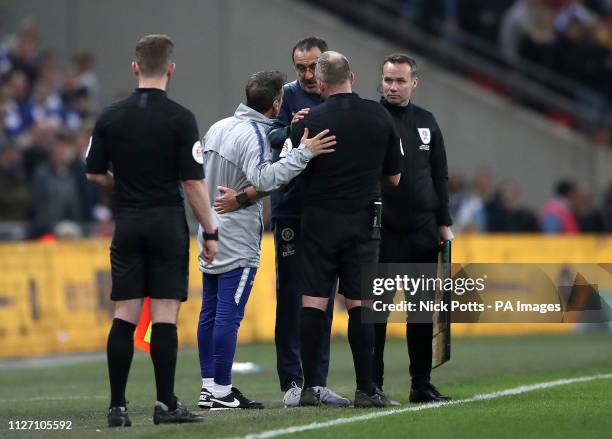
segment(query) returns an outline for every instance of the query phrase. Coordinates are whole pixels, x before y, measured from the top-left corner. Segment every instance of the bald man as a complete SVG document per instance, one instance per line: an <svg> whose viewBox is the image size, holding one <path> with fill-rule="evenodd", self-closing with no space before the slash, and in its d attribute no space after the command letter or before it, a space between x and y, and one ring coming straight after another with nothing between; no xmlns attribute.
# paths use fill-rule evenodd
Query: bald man
<svg viewBox="0 0 612 439"><path fill-rule="evenodd" d="M304 201L301 221L303 278L301 287L302 305L300 329L302 366L304 375L304 386L300 400L300 406L317 406L321 404L320 393L316 385L317 373L325 331L327 306L329 302L329 289L324 287L339 278L339 294L343 295L349 315L348 336L354 362L356 378L355 407L385 407L391 404L372 382L372 359L374 332L370 309L365 306L360 285L362 263L377 263L380 234L380 218L373 218L376 212L380 214L381 178L393 186L399 185L401 156L400 142L388 113L376 102L363 99L352 91L353 76L347 58L337 52L327 51L319 57L315 71L320 93L325 102L309 111L303 120L294 125L291 132L291 143L298 144L304 132L315 134L329 129L336 138L335 153L313 159L304 173Z"/></svg>

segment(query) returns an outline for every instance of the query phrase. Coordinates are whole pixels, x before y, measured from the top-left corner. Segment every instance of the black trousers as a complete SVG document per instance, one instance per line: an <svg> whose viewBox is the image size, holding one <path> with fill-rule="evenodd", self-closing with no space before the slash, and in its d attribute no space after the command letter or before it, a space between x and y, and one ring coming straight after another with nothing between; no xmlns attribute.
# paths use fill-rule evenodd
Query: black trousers
<svg viewBox="0 0 612 439"><path fill-rule="evenodd" d="M277 278L276 293L277 299L275 329L275 341L277 357L277 370L281 390L285 391L289 389L294 381L300 388L303 383L303 377L300 356L300 315L302 307L300 288L300 277L302 272L299 243L301 224L299 220L276 220L274 224L274 233L276 256L276 274ZM329 366L330 335L333 316L335 286L335 282L330 287L330 299L326 315L326 322L317 381L317 385L326 386Z"/></svg>
<svg viewBox="0 0 612 439"><path fill-rule="evenodd" d="M415 227L409 233L397 233L385 227L383 222L379 262L384 263L437 263L438 258L439 238L435 213L422 213L406 220ZM433 323L406 323L406 334L410 364L409 370L414 388L423 383L429 382L432 365L432 345ZM374 354L373 377L375 384L382 388L384 377L384 348L386 336L386 323L376 323L375 328L376 333Z"/></svg>

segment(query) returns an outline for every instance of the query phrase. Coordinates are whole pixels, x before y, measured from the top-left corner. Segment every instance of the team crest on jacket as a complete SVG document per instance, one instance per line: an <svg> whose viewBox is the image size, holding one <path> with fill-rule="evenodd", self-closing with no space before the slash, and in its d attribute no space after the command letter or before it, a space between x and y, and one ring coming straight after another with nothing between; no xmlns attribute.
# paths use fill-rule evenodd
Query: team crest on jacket
<svg viewBox="0 0 612 439"><path fill-rule="evenodd" d="M281 237L283 240L288 242L293 240L294 236L294 232L293 229L289 228L283 228L281 232Z"/></svg>
<svg viewBox="0 0 612 439"><path fill-rule="evenodd" d="M431 136L430 129L428 128L418 128L418 131L421 139L424 144L429 144L431 140Z"/></svg>

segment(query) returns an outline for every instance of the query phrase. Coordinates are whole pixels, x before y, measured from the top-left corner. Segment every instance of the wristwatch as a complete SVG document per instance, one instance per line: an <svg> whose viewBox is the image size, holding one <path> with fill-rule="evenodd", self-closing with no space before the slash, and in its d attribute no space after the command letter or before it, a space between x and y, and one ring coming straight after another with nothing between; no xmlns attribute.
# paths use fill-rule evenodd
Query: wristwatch
<svg viewBox="0 0 612 439"><path fill-rule="evenodd" d="M213 232L209 233L204 230L202 233L203 240L206 241L210 240L215 241L219 241L218 228L215 228Z"/></svg>
<svg viewBox="0 0 612 439"><path fill-rule="evenodd" d="M236 200L240 206L244 207L247 206L251 205L252 203L249 201L248 196L245 192L241 192L236 195Z"/></svg>

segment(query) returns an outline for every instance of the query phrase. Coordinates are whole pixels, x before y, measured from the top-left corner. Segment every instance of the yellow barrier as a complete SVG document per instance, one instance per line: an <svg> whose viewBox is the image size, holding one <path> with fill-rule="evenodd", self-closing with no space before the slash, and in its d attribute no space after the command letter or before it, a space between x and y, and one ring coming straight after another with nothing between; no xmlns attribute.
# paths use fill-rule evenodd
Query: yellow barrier
<svg viewBox="0 0 612 439"><path fill-rule="evenodd" d="M0 244L0 358L99 350L104 348L112 313L112 304L109 299L110 284L109 243L106 239L75 242ZM453 260L457 262L571 262L575 263L612 262L612 236L601 237L487 236L464 236L453 245ZM270 235L265 235L262 245L263 256L239 335L239 342L270 341L274 336L275 302L275 269L273 239ZM197 268L197 246L192 241L189 292L190 299L183 305L179 320L179 333L181 346L194 346L197 341L197 321L201 303L201 276ZM563 332L571 330L571 325L454 324L452 330L454 335L511 334L538 332ZM346 335L347 316L338 303L333 328L333 335ZM404 336L403 325L393 324L388 328L391 335Z"/></svg>

